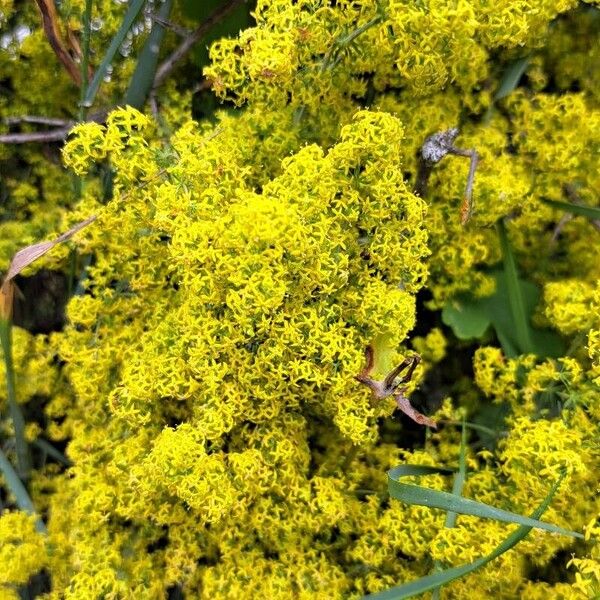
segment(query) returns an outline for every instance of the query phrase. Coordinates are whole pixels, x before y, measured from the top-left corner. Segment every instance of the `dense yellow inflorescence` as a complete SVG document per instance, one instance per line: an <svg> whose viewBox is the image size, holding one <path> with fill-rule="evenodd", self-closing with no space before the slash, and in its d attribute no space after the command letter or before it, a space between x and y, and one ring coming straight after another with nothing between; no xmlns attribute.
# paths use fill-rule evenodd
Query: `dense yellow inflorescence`
<svg viewBox="0 0 600 600"><path fill-rule="evenodd" d="M196 123L181 113L187 99L174 93L168 118L174 128L167 142L161 124L128 106L111 111L105 122L76 125L63 149L64 165L87 182L75 206L64 194L71 184L59 167L24 149L40 184L6 178L10 203L1 224L0 254L6 264L16 248L96 213L99 220L76 239L80 255L92 257L81 292L69 301L66 329L45 337L14 331L18 401L25 409L44 399L44 423L29 423L27 436L65 443L72 466L63 472L51 464L33 473L29 488L49 534L36 533L35 521L16 511L0 515L1 595L14 599L27 579L44 569L52 579L48 599L161 598L178 589L188 598L356 598L429 574L435 564L456 567L493 551L515 527L460 515L454 528L446 528L444 512L386 498L386 470L402 462L440 466L457 464L461 417L501 406L509 409L493 449L470 447L464 495L521 514L531 514L563 470L568 475L543 519L587 534L583 543L537 530L495 562L443 588L442 598L587 598L599 593L598 514L600 354L600 249L593 223L580 216L556 226L563 214L542 200L565 200L566 189L585 205L597 204L600 119L596 78L586 49L594 47L596 9L566 2L460 0L336 2L274 0L257 2L254 27L213 45L207 74L217 95L245 108L216 114L215 121ZM408 444L408 427L389 422L396 403L377 399L354 379L363 368L367 344L377 348L376 377L417 351L422 359L409 392L453 362L457 340L438 324L410 338L417 321L417 293L432 311L459 294L488 295L495 289L490 270L502 258L495 223L504 217L520 269L543 293L534 320L561 333L571 345L564 357L508 356L490 342L474 351L472 383L462 374L436 414L441 427ZM426 198L415 193L419 149L428 135L461 124L457 147L476 148L481 159L474 184L475 213L464 227L460 212L469 161L448 155L433 169ZM495 99L506 65L529 53L528 87ZM56 110L76 99L61 95L19 104L19 110ZM23 48L38 64L49 51L38 28ZM114 171L112 200L104 198L96 176L100 163ZM0 71L21 78L8 52L0 51ZM422 483L449 492L452 478L435 474ZM106 35L118 26L117 12L107 9ZM67 2L74 24L76 28L83 2ZM27 221L26 207L43 189L43 200ZM0 22L15 9L0 0ZM65 248L54 255L55 265L65 260Z"/></svg>

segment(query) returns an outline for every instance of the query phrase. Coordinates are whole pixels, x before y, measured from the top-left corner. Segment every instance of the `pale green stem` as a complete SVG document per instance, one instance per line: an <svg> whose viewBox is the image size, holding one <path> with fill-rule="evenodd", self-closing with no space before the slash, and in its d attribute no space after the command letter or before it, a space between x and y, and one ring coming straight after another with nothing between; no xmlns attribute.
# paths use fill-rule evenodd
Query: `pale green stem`
<svg viewBox="0 0 600 600"><path fill-rule="evenodd" d="M25 421L20 407L16 398L16 390L14 368L12 352L12 323L10 320L0 319L0 339L3 351L6 375L6 383L8 407L14 430L17 460L17 470L21 479L27 480L31 466L31 462L28 445L25 436Z"/></svg>
<svg viewBox="0 0 600 600"><path fill-rule="evenodd" d="M88 74L91 31L91 19L93 0L86 0L85 8L83 16L83 30L82 49L81 72L81 87L80 94L79 117L80 122L84 122L87 111L87 107L85 103L89 82Z"/></svg>
<svg viewBox="0 0 600 600"><path fill-rule="evenodd" d="M21 480L13 468L10 462L2 450L0 450L0 469L7 487L14 496L18 507L25 512L32 514L36 514L35 508L31 499L26 489ZM46 527L39 517L36 523L36 529L41 533L47 533Z"/></svg>

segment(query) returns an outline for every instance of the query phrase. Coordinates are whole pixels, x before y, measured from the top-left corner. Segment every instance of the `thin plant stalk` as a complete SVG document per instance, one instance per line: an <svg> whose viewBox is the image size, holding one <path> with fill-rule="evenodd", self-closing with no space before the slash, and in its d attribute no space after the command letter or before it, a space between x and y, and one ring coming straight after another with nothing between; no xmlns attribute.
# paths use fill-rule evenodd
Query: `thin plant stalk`
<svg viewBox="0 0 600 600"><path fill-rule="evenodd" d="M22 480L27 480L31 466L31 460L28 446L25 435L25 421L20 407L16 398L16 389L13 358L12 351L12 322L8 319L0 319L0 339L3 351L6 376L6 384L9 413L12 421L15 436L15 440L17 461L17 471Z"/></svg>
<svg viewBox="0 0 600 600"><path fill-rule="evenodd" d="M81 72L80 105L79 103L79 122L85 121L88 107L86 106L85 101L89 84L88 70L89 66L90 39L91 37L91 20L93 0L86 0L85 8L83 16L83 30L82 49Z"/></svg>

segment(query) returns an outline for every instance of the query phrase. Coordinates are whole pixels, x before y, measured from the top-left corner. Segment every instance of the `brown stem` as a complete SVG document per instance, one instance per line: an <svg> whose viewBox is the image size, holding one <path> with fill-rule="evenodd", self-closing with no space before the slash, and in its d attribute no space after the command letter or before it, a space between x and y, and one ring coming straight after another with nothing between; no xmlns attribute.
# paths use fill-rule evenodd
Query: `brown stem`
<svg viewBox="0 0 600 600"><path fill-rule="evenodd" d="M36 142L44 143L61 141L65 139L71 127L67 127L63 128L59 128L48 131L25 133L17 133L0 135L0 143L7 144L22 144Z"/></svg>
<svg viewBox="0 0 600 600"><path fill-rule="evenodd" d="M449 153L459 156L470 157L470 165L463 203L461 207L461 222L464 226L473 213L473 189L475 172L479 161L479 156L475 149L464 150L454 147L453 146Z"/></svg>
<svg viewBox="0 0 600 600"><path fill-rule="evenodd" d="M66 49L58 24L58 17L55 4L53 0L36 0L39 9L42 17L43 28L46 36L54 52L67 71L71 78L77 86L81 86L81 75L79 67Z"/></svg>
<svg viewBox="0 0 600 600"><path fill-rule="evenodd" d="M159 87L169 75L176 65L211 28L238 6L242 4L246 0L229 0L210 14L176 49L158 68L154 79L153 88Z"/></svg>
<svg viewBox="0 0 600 600"><path fill-rule="evenodd" d="M17 125L21 123L41 124L56 127L65 127L74 125L74 121L68 119L64 119L41 116L25 115L26 116L12 117L8 117L3 120L4 123L10 126Z"/></svg>
<svg viewBox="0 0 600 600"><path fill-rule="evenodd" d="M163 18L156 14L152 14L151 17L152 20L162 26L172 31L178 35L182 37L186 37L191 35L192 31L168 20Z"/></svg>
<svg viewBox="0 0 600 600"><path fill-rule="evenodd" d="M75 125L76 121L64 121L68 125L45 131L20 133L10 133L0 135L0 144L21 144L38 142L43 143L56 142L65 140L72 127ZM108 110L103 110L89 116L88 121L102 123L106 118ZM48 125L52 121L57 125L60 120L47 118ZM36 122L43 122L39 121L27 120L26 116L22 121L31 123ZM32 119L43 119L40 117L32 117Z"/></svg>
<svg viewBox="0 0 600 600"><path fill-rule="evenodd" d="M474 177L479 160L479 156L475 149L463 149L455 147L454 142L459 132L458 128L453 128L433 134L427 137L419 152L418 163L418 169L414 191L420 197L425 198L428 190L428 182L434 166L448 154L470 158L470 167L463 202L461 206L461 224L466 224L473 212L473 195Z"/></svg>

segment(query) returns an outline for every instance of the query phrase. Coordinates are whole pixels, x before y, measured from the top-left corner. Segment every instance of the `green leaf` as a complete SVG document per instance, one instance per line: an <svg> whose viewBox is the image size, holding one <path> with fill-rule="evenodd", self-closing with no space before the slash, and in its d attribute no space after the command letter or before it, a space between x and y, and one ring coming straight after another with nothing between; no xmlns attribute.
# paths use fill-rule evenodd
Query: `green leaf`
<svg viewBox="0 0 600 600"><path fill-rule="evenodd" d="M488 555L467 564L437 572L419 579L390 589L385 591L369 595L365 597L374 600L400 600L430 591L468 574L484 566L515 546L528 535L533 527L522 525L510 535ZM552 487L544 500L532 514L530 520L537 522L549 505L565 475L563 475Z"/></svg>
<svg viewBox="0 0 600 600"><path fill-rule="evenodd" d="M571 213L575 215L587 217L588 219L595 220L600 220L600 208L596 207L592 207L560 201L556 201L547 199L542 199L542 202L556 209Z"/></svg>
<svg viewBox="0 0 600 600"><path fill-rule="evenodd" d="M137 61L136 67L130 81L124 100L125 104L141 109L145 103L153 83L157 68L160 48L165 32L165 27L157 22L153 22L152 30L148 36ZM173 0L164 0L158 12L158 16L165 20L169 19L173 3Z"/></svg>
<svg viewBox="0 0 600 600"><path fill-rule="evenodd" d="M466 447L467 443L466 436L466 422L463 418L461 434L461 444L459 454L459 468L454 477L452 493L461 497L466 477ZM453 528L456 522L457 512L447 512L445 524L445 528ZM442 586L433 589L432 600L439 600ZM443 570L443 564L438 560L435 561L434 573Z"/></svg>
<svg viewBox="0 0 600 600"><path fill-rule="evenodd" d="M490 272L496 283L495 293L485 298L477 298L467 295L461 295L447 302L442 311L442 321L451 328L459 339L477 339L482 337L489 327L493 327L506 356L515 357L523 353L533 353L541 357L558 357L564 355L565 347L560 337L555 331L535 329L531 323L531 317L539 300L540 292L535 284L519 279L515 259L507 237L504 225L500 223L498 227L503 256L503 269Z"/></svg>
<svg viewBox="0 0 600 600"><path fill-rule="evenodd" d="M426 506L468 515L543 529L552 532L579 538L583 538L582 534L564 529L557 526L501 509L451 493L436 490L417 485L399 482L402 477L415 476L437 473L447 473L448 469L442 469L412 465L403 465L392 469L388 473L388 490L391 497L410 504Z"/></svg>
<svg viewBox="0 0 600 600"><path fill-rule="evenodd" d="M2 350L6 376L6 391L8 407L15 435L15 443L19 476L25 480L29 477L29 472L31 468L31 458L25 432L26 426L21 406L17 401L17 397L13 356L12 335L12 321L0 317L0 346Z"/></svg>
<svg viewBox="0 0 600 600"><path fill-rule="evenodd" d="M89 56L91 32L91 19L93 4L93 0L86 0L82 23L83 27L82 44L81 75L81 82L79 114L80 121L84 121L86 112L85 103L85 98L88 88L88 78Z"/></svg>
<svg viewBox="0 0 600 600"><path fill-rule="evenodd" d="M460 339L465 340L482 337L492 323L489 313L486 309L486 303L470 299L465 296L460 296L446 303L443 309L442 314L442 321L447 325L451 327L455 335Z"/></svg>
<svg viewBox="0 0 600 600"><path fill-rule="evenodd" d="M59 463L63 464L64 466L69 467L73 466L73 463L67 458L51 444L46 440L42 438L38 438L32 442L36 447L46 454L51 457Z"/></svg>
<svg viewBox="0 0 600 600"><path fill-rule="evenodd" d="M529 65L531 60L531 56L525 56L511 64L504 73L498 89L494 96L494 101L499 100L509 95L517 87L519 82L525 71Z"/></svg>
<svg viewBox="0 0 600 600"><path fill-rule="evenodd" d="M491 272L496 284L496 290L493 295L479 299L468 295L461 295L447 302L442 311L442 321L451 328L458 338L465 340L482 338L489 327L493 327L507 357L515 357L527 351L519 341L510 304L507 280L503 271L496 270ZM564 343L556 332L549 330L541 330L531 327L532 351L540 357L558 357L564 355ZM519 279L520 295L528 321L540 297L539 290L533 283ZM510 285L515 285L514 279Z"/></svg>
<svg viewBox="0 0 600 600"><path fill-rule="evenodd" d="M513 252L509 242L504 221L500 220L497 224L497 228L503 257L505 282L513 324L517 341L517 345L523 353L534 353L533 338L531 331L531 326L529 317L533 308L529 304L530 296L526 296L519 281L517 267Z"/></svg>
<svg viewBox="0 0 600 600"><path fill-rule="evenodd" d="M15 497L17 505L21 510L31 514L36 514L36 510L26 489L3 451L0 448L0 471L9 490ZM36 524L36 529L42 533L46 533L46 529L44 524L39 518Z"/></svg>
<svg viewBox="0 0 600 600"><path fill-rule="evenodd" d="M461 444L459 454L459 468L454 477L452 493L459 497L461 496L466 478L466 425L464 421L463 422L461 433ZM454 528L456 521L457 513L453 511L447 513L445 524L445 528Z"/></svg>
<svg viewBox="0 0 600 600"><path fill-rule="evenodd" d="M93 103L99 88L107 72L108 68L112 62L119 48L123 42L127 34L144 5L146 0L132 0L126 13L123 18L121 25L111 42L105 54L101 63L97 69L92 80L89 85L83 103L84 107L90 107Z"/></svg>

